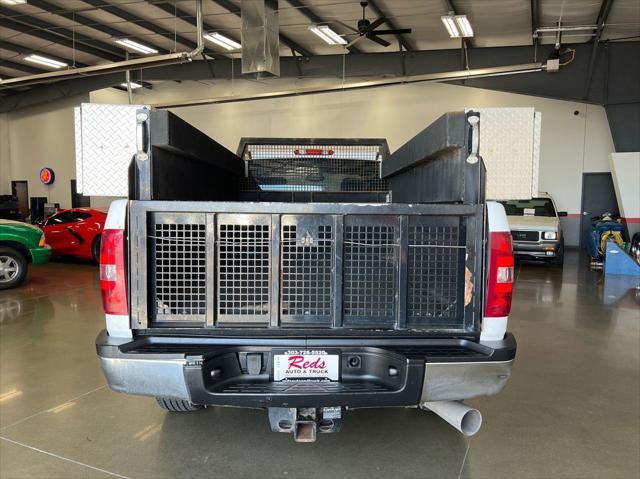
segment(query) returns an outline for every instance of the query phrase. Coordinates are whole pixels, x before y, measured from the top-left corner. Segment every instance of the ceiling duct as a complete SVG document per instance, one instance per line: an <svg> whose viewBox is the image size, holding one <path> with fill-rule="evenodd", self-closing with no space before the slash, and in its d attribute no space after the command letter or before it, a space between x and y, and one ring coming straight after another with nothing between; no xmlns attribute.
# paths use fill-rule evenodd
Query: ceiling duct
<svg viewBox="0 0 640 479"><path fill-rule="evenodd" d="M279 40L278 0L241 0L241 32L242 54L242 74L254 74L258 77L280 75Z"/></svg>

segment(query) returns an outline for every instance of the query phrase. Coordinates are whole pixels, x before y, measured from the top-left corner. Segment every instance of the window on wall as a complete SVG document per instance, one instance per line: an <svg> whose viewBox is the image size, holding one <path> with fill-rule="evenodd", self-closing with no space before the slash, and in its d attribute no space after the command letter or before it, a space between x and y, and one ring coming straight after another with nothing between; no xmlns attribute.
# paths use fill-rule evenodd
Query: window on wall
<svg viewBox="0 0 640 479"><path fill-rule="evenodd" d="M79 222L91 217L91 214L83 212L73 211L67 211L54 215L47 219L46 225L54 225Z"/></svg>

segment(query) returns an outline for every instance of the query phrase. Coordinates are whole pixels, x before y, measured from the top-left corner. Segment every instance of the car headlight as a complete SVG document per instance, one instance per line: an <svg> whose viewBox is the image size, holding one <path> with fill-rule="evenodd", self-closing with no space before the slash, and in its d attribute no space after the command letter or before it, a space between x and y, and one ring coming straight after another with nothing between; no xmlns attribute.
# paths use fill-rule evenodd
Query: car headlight
<svg viewBox="0 0 640 479"><path fill-rule="evenodd" d="M543 233L543 238L546 240L556 240L557 238L557 232L549 231Z"/></svg>
<svg viewBox="0 0 640 479"><path fill-rule="evenodd" d="M44 234L40 238L38 246L42 248L47 246Z"/></svg>

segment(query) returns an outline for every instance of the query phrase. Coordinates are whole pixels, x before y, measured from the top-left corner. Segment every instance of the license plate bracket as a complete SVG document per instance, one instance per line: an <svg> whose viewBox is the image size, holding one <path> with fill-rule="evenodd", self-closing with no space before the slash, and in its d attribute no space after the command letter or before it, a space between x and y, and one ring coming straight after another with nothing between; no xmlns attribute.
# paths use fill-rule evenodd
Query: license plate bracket
<svg viewBox="0 0 640 479"><path fill-rule="evenodd" d="M341 374L341 357L340 353L336 351L320 350L279 350L273 352L272 363L273 364L272 375L274 381L303 380L322 380L339 381Z"/></svg>

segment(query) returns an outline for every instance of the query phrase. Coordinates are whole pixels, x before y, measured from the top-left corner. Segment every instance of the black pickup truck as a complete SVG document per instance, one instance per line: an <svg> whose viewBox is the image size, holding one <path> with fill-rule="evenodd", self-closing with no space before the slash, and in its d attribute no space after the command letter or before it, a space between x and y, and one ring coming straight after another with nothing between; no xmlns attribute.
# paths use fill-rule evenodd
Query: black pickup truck
<svg viewBox="0 0 640 479"><path fill-rule="evenodd" d="M110 208L102 239L100 275L107 326L96 339L98 356L111 389L125 393L155 396L160 406L170 411L193 411L210 405L266 408L273 431L292 433L297 441L314 441L317 432L337 432L347 409L362 407L415 406L434 411L465 434L475 434L481 425L481 413L461 403L466 399L500 392L510 376L516 349L514 337L506 331L513 281L513 258L509 228L502 205L484 200L485 167L478 153L480 113L448 112L391 155L384 139L320 139L244 138L235 155L170 112L142 109L137 113L138 145L129 173L129 200L116 200Z"/></svg>

